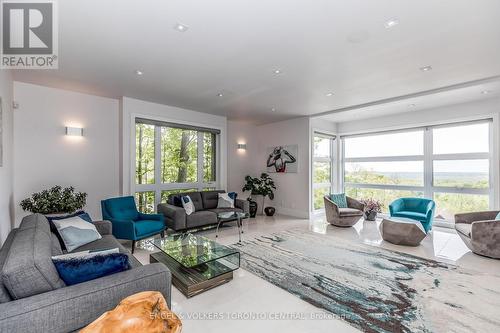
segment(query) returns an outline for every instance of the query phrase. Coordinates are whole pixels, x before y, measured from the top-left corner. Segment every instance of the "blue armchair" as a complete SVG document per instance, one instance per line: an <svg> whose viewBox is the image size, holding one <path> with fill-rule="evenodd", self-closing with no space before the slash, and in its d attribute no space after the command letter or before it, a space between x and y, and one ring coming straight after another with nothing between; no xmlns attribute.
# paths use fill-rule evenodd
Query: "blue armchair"
<svg viewBox="0 0 500 333"><path fill-rule="evenodd" d="M109 220L112 224L112 232L115 237L119 239L123 239L132 240L132 253L134 253L135 245L136 241L161 233L162 237L166 228L163 215L159 214L145 214L138 212L135 201L133 196L122 197L107 199L101 201L102 215L104 220Z"/></svg>
<svg viewBox="0 0 500 333"><path fill-rule="evenodd" d="M434 216L435 208L435 203L433 200L421 198L399 198L393 202L389 205L390 215L392 217L402 217L420 221L426 232L432 229L432 224Z"/></svg>

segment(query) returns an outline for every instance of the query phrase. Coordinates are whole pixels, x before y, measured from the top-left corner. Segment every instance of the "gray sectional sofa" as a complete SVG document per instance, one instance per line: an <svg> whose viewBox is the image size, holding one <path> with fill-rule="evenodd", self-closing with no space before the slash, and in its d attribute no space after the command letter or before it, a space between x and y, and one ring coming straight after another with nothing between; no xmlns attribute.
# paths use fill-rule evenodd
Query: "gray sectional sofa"
<svg viewBox="0 0 500 333"><path fill-rule="evenodd" d="M168 195L167 203L162 203L157 206L158 213L163 214L168 228L178 231L201 227L217 223L217 213L227 211L235 211L249 213L249 203L247 200L235 199L235 208L217 208L218 202L218 194L226 192L222 190L214 191L188 192ZM189 215L186 214L180 200L182 195L189 195L195 207L195 212Z"/></svg>
<svg viewBox="0 0 500 333"><path fill-rule="evenodd" d="M63 254L56 234L51 233L49 223L43 215L34 214L24 218L18 229L12 230L0 251L0 332L70 332L78 330L93 321L106 311L114 308L125 297L143 291L153 290L162 292L170 307L171 285L171 273L163 264L141 265L112 235L111 223L107 221L94 222L102 238L72 251L94 250L98 249L119 248L121 252L128 254L131 269L126 271L67 287L59 276L50 256Z"/></svg>

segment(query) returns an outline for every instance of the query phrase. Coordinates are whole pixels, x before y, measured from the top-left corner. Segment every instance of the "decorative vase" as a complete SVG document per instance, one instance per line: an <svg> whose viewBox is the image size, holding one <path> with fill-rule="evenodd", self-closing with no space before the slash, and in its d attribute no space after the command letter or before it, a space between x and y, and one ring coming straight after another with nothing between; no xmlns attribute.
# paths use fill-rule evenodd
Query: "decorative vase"
<svg viewBox="0 0 500 333"><path fill-rule="evenodd" d="M262 195L256 195L252 194L251 197L252 201L256 202L257 206L257 215L263 215L264 201L264 196Z"/></svg>
<svg viewBox="0 0 500 333"><path fill-rule="evenodd" d="M247 200L249 201L250 211L250 216L251 218L255 218L256 217L257 209L258 209L257 204L256 202L252 200Z"/></svg>
<svg viewBox="0 0 500 333"><path fill-rule="evenodd" d="M368 211L364 213L365 217L365 220L371 221L375 221L377 216L377 212L375 211Z"/></svg>
<svg viewBox="0 0 500 333"><path fill-rule="evenodd" d="M275 209L274 207L269 206L265 208L264 211L267 216L272 216L274 215L276 210Z"/></svg>

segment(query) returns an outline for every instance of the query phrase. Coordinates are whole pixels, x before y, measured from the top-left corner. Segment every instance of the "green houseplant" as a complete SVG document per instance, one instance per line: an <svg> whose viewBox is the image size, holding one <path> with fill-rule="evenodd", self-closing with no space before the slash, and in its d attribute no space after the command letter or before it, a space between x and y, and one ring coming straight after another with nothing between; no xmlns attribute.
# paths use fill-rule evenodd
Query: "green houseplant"
<svg viewBox="0 0 500 333"><path fill-rule="evenodd" d="M250 195L251 199L257 203L257 210L259 215L263 215L264 203L265 197L269 197L270 201L274 199L274 191L276 188L275 184L272 178L266 173L262 173L259 177L252 177L248 175L245 178L245 184L242 190L243 192L250 191Z"/></svg>
<svg viewBox="0 0 500 333"><path fill-rule="evenodd" d="M62 188L61 186L55 186L49 189L32 194L32 196L21 201L20 205L23 210L33 213L40 213L46 215L52 214L71 213L83 208L86 203L87 193L81 192L76 192L73 187Z"/></svg>

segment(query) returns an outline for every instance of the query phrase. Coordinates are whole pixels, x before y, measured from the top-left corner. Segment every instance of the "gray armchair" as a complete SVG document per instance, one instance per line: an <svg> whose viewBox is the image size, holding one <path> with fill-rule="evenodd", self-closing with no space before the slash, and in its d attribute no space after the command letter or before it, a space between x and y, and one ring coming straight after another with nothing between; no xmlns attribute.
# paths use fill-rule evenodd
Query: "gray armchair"
<svg viewBox="0 0 500 333"><path fill-rule="evenodd" d="M324 200L325 210L327 221L331 224L335 226L342 227L349 227L355 224L363 217L365 205L362 203L350 197L346 197L347 203L348 208L340 208L331 200L329 196L324 196Z"/></svg>
<svg viewBox="0 0 500 333"><path fill-rule="evenodd" d="M497 259L500 259L500 220L494 220L500 211L481 211L483 212L478 212L458 214L455 215L455 229L466 245L473 252L480 255Z"/></svg>

